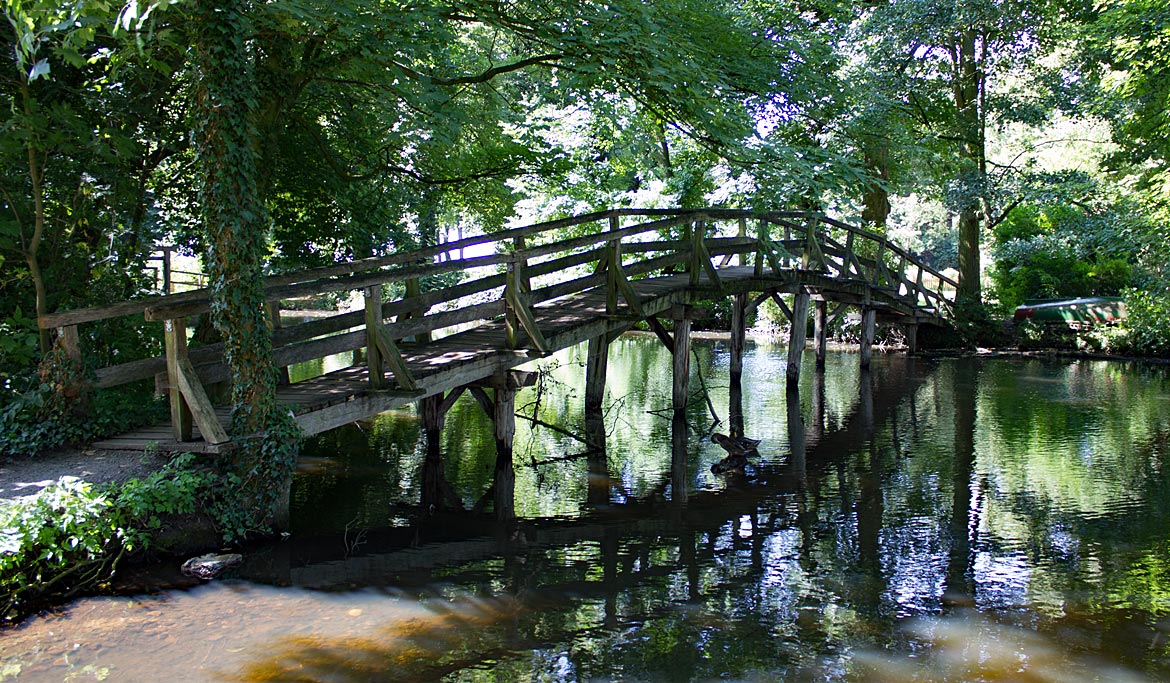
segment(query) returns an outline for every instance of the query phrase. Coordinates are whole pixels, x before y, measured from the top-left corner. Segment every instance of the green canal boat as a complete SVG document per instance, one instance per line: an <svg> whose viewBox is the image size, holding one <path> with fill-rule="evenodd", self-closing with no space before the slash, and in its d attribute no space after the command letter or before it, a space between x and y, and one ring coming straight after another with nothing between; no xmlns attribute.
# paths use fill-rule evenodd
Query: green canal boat
<svg viewBox="0 0 1170 683"><path fill-rule="evenodd" d="M1024 304L1015 309L1013 320L1018 323L1027 320L1040 324L1064 324L1074 327L1084 327L1105 324L1116 324L1125 317L1125 301L1119 297L1084 297L1071 299L1026 300Z"/></svg>

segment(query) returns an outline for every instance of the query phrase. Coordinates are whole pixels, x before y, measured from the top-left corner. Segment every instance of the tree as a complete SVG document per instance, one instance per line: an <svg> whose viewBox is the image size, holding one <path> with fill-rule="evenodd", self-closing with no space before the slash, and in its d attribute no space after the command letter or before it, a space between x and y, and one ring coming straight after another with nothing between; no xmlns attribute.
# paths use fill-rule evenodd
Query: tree
<svg viewBox="0 0 1170 683"><path fill-rule="evenodd" d="M958 247L961 302L980 302L980 252L982 228L1003 219L988 174L987 134L990 126L1010 115L1012 102L1006 76L1034 66L1048 43L1048 29L1055 19L1048 4L1032 0L961 2L950 0L892 0L874 8L865 18L873 69L902 76L904 105L915 117L924 132L953 149L954 163L949 174L948 197L958 216Z"/></svg>

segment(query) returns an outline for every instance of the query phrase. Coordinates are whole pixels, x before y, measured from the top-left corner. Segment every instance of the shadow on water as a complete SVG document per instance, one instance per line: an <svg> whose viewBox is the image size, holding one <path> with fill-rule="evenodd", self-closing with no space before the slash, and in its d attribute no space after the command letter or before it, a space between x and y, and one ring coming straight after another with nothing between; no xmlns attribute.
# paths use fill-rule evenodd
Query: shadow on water
<svg viewBox="0 0 1170 683"><path fill-rule="evenodd" d="M31 680L108 675L113 680L344 681L656 680L917 681L1144 681L1170 678L1170 408L1165 374L1129 371L1105 364L878 358L871 373L858 372L855 355L831 355L826 374L805 372L798 388L785 390L783 352L764 346L749 347L740 399L744 431L764 441L743 469L714 475L710 467L726 454L706 436L713 428L701 402L677 421L646 412L670 404L669 360L652 342L621 340L610 359L609 414L587 420L580 413L580 351L558 355L539 394L519 394L516 409L562 428L568 435L519 424L515 439L515 520L502 526L487 507L471 512L491 489L495 464L492 431L478 405L459 399L441 435L441 463L414 413L399 413L321 437L308 450L294 488L294 537L252 553L239 578L183 592L83 601L5 635L0 675L16 666ZM722 344L699 345L699 368L720 411L734 406ZM465 513L434 512L420 491L437 466ZM1058 387L1050 400L1032 390L1038 385Z"/></svg>

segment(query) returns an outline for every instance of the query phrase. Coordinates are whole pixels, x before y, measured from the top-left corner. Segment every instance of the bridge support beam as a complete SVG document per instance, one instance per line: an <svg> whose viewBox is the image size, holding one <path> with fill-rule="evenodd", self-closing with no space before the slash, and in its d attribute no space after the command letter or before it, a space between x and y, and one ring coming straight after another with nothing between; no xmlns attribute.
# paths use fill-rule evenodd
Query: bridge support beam
<svg viewBox="0 0 1170 683"><path fill-rule="evenodd" d="M586 373L585 408L586 417L601 415L607 375L609 341L606 335L591 338L588 342Z"/></svg>
<svg viewBox="0 0 1170 683"><path fill-rule="evenodd" d="M742 437L744 433L744 422L742 404L742 381L743 359L746 341L746 320L747 294L738 294L733 297L731 316L729 414L731 437Z"/></svg>
<svg viewBox="0 0 1170 683"><path fill-rule="evenodd" d="M799 379L802 354L806 344L807 333L806 329L810 296L807 291L802 288L795 292L790 321L790 334L786 375L788 385L795 385Z"/></svg>
<svg viewBox="0 0 1170 683"><path fill-rule="evenodd" d="M423 421L427 450L423 466L421 500L422 508L429 511L462 509L462 504L446 480L441 451L441 435L447 413L465 389L461 387L445 394L441 393L426 397L419 402L419 411Z"/></svg>
<svg viewBox="0 0 1170 683"><path fill-rule="evenodd" d="M515 485L515 474L513 460L513 443L515 431L515 390L508 388L497 388L495 392L493 423L497 454L494 478L494 507L496 520L508 521L515 519L514 489Z"/></svg>
<svg viewBox="0 0 1170 683"><path fill-rule="evenodd" d="M876 325L876 309L867 306L862 309L862 318L860 346L860 364L862 369L869 369L872 358L872 348L875 337Z"/></svg>
<svg viewBox="0 0 1170 683"><path fill-rule="evenodd" d="M673 409L677 413L685 409L689 398L689 388L691 332L691 321L686 307L678 306L673 312L674 321L673 350L673 381L672 404Z"/></svg>
<svg viewBox="0 0 1170 683"><path fill-rule="evenodd" d="M825 369L826 361L828 302L822 299L815 302L814 325L814 349L816 365L816 369L821 370Z"/></svg>
<svg viewBox="0 0 1170 683"><path fill-rule="evenodd" d="M918 341L917 337L918 333L918 325L916 322L907 324L904 327L906 341L908 353L910 355L916 355L918 350Z"/></svg>
<svg viewBox="0 0 1170 683"><path fill-rule="evenodd" d="M511 371L497 374L480 382L469 385L470 392L493 421L497 455L492 496L496 520L509 521L515 519L514 491L515 477L513 461L513 444L515 432L515 395L518 388L535 384L536 373ZM487 395L486 388L494 388L494 398Z"/></svg>

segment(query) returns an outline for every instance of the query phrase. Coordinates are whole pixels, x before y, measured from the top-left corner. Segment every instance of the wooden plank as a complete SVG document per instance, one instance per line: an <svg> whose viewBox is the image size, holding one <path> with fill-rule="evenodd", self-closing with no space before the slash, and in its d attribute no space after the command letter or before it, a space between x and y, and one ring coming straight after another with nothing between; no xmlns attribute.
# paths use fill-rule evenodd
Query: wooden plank
<svg viewBox="0 0 1170 683"><path fill-rule="evenodd" d="M219 421L211 402L197 376L188 358L179 358L177 365L178 372L176 376L179 389L188 406L193 419L205 441L211 444L217 444L224 443L230 440Z"/></svg>
<svg viewBox="0 0 1170 683"><path fill-rule="evenodd" d="M367 287L364 294L366 350L367 356L367 366L369 370L369 387L374 390L385 388L385 380L383 372L382 354L378 342L381 325L381 285Z"/></svg>
<svg viewBox="0 0 1170 683"><path fill-rule="evenodd" d="M186 326L183 319L164 321L164 340L166 352L169 402L173 437L178 442L191 441L192 415L189 407L182 395L179 382L180 360L187 360Z"/></svg>
<svg viewBox="0 0 1170 683"><path fill-rule="evenodd" d="M387 364L398 386L410 392L418 391L418 385L406 364L400 351L385 327L380 321L375 321L375 341L381 357Z"/></svg>

